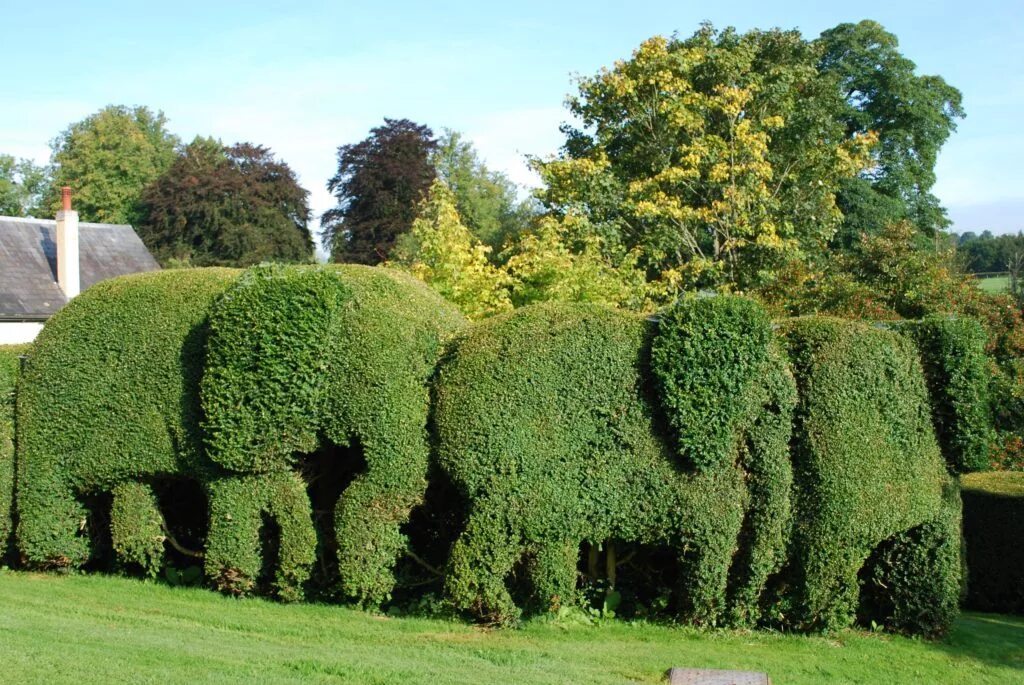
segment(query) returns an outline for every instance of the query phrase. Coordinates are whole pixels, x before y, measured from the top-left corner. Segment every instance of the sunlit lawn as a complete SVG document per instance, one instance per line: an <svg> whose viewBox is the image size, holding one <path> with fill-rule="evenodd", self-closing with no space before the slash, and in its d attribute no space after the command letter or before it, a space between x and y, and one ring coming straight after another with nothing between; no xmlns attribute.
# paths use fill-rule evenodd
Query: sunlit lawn
<svg viewBox="0 0 1024 685"><path fill-rule="evenodd" d="M0 681L14 683L193 683L343 682L366 683L585 683L659 682L669 666L766 670L777 685L804 683L1024 683L1024 619L990 615L964 615L947 641L935 643L860 631L812 637L759 633L698 630L608 621L596 626L564 626L536 621L519 630L489 631L459 622L412 618L388 618L337 606L277 604L269 601L228 599L209 591L96 575L57 576L0 571Z"/></svg>

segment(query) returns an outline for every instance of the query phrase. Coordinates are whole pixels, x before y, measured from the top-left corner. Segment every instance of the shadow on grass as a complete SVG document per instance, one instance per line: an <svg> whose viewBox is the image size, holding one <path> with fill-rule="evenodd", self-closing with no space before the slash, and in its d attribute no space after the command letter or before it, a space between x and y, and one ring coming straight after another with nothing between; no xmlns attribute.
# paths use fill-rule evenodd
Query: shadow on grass
<svg viewBox="0 0 1024 685"><path fill-rule="evenodd" d="M976 613L962 613L949 636L943 640L931 643L933 647L954 658L972 659L989 665L1024 670L1024 618L1004 615Z"/></svg>

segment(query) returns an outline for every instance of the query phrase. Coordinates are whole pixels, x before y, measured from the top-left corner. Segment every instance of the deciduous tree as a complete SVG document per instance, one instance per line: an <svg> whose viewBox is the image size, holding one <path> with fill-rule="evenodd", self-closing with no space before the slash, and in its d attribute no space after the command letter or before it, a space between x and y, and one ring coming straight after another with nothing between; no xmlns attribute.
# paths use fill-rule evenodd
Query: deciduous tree
<svg viewBox="0 0 1024 685"><path fill-rule="evenodd" d="M328 182L327 187L337 200L337 205L325 213L321 220L321 236L333 259L340 261L374 264L387 260L398 236L409 231L419 207L436 175L429 158L437 146L430 128L405 120L386 119L384 125L374 128L366 139L357 143L338 147L338 171Z"/></svg>
<svg viewBox="0 0 1024 685"><path fill-rule="evenodd" d="M927 237L950 224L938 200L931 192L935 179L935 166L938 152L956 127L956 121L964 116L961 93L938 76L917 75L915 63L900 53L897 38L875 21L865 20L856 24L844 23L824 32L816 42L821 50L819 68L824 75L834 78L844 102L841 118L848 138L872 132L878 137L872 152L873 165L857 179L844 185L839 202L846 216L840 240L848 245L860 232L877 233L893 221L908 220Z"/></svg>
<svg viewBox="0 0 1024 685"><path fill-rule="evenodd" d="M54 168L54 180L47 193L45 205L53 213L59 208L59 188L64 185L73 187L76 208L82 220L115 223L135 223L138 218L138 205L143 189L167 170L175 160L180 140L166 130L166 118L162 112L154 112L146 107L109 106L82 120L72 124L53 141L51 162Z"/></svg>
<svg viewBox="0 0 1024 685"><path fill-rule="evenodd" d="M35 165L30 159L17 159L10 155L0 154L0 214L17 217L40 216L45 213L42 206L43 197L49 182L46 168Z"/></svg>
<svg viewBox="0 0 1024 685"><path fill-rule="evenodd" d="M145 190L142 199L142 220L138 226L139 235L158 259L164 262L187 263L196 266L219 265L244 266L264 261L297 262L310 261L314 255L309 226L308 191L300 187L294 173L286 163L275 158L269 149L248 142L226 147L212 139L198 138L189 144L167 172Z"/></svg>
<svg viewBox="0 0 1024 685"><path fill-rule="evenodd" d="M541 199L558 214L574 211L587 215L610 249L641 249L641 265L666 288L731 286L752 287L771 281L781 264L820 252L842 219L834 198L840 181L862 170L871 135L847 137L836 115L842 105L833 83L818 74L819 51L794 31L717 31L707 24L688 39L655 37L644 42L632 57L579 82L579 93L567 102L582 126L565 128L567 139L561 158L535 164L548 185Z"/></svg>

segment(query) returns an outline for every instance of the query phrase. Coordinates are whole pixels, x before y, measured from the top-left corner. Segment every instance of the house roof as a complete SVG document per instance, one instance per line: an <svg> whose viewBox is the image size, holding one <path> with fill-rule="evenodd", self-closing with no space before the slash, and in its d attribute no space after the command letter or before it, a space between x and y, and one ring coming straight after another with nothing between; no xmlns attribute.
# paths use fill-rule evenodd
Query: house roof
<svg viewBox="0 0 1024 685"><path fill-rule="evenodd" d="M0 216L0 320L44 320L61 308L68 301L56 282L56 221L50 220L17 218ZM82 291L100 280L142 271L152 271L160 268L131 226L80 222L79 227L80 283Z"/></svg>

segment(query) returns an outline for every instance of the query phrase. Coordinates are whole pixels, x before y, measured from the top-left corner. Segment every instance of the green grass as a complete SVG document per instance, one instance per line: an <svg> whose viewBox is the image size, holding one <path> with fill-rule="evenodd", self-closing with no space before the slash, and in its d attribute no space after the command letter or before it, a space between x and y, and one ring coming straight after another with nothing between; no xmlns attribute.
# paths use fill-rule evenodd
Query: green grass
<svg viewBox="0 0 1024 685"><path fill-rule="evenodd" d="M962 489L1012 497L1024 497L1024 472L991 471L993 472L981 472L966 474L961 478Z"/></svg>
<svg viewBox="0 0 1024 685"><path fill-rule="evenodd" d="M977 278L978 287L987 293L992 294L1003 294L1009 291L1009 276L997 276L993 277Z"/></svg>
<svg viewBox="0 0 1024 685"><path fill-rule="evenodd" d="M235 600L206 591L96 575L57 576L0 571L0 681L23 683L216 683L337 682L368 683L595 683L660 682L668 666L766 670L778 685L806 683L1024 683L1024 619L982 614L963 615L948 640L936 643L854 631L814 637L742 632L703 632L691 629L609 622L596 626L564 626L537 622L518 630L490 631L455 622L410 618L387 618L336 606L282 605L260 600Z"/></svg>

